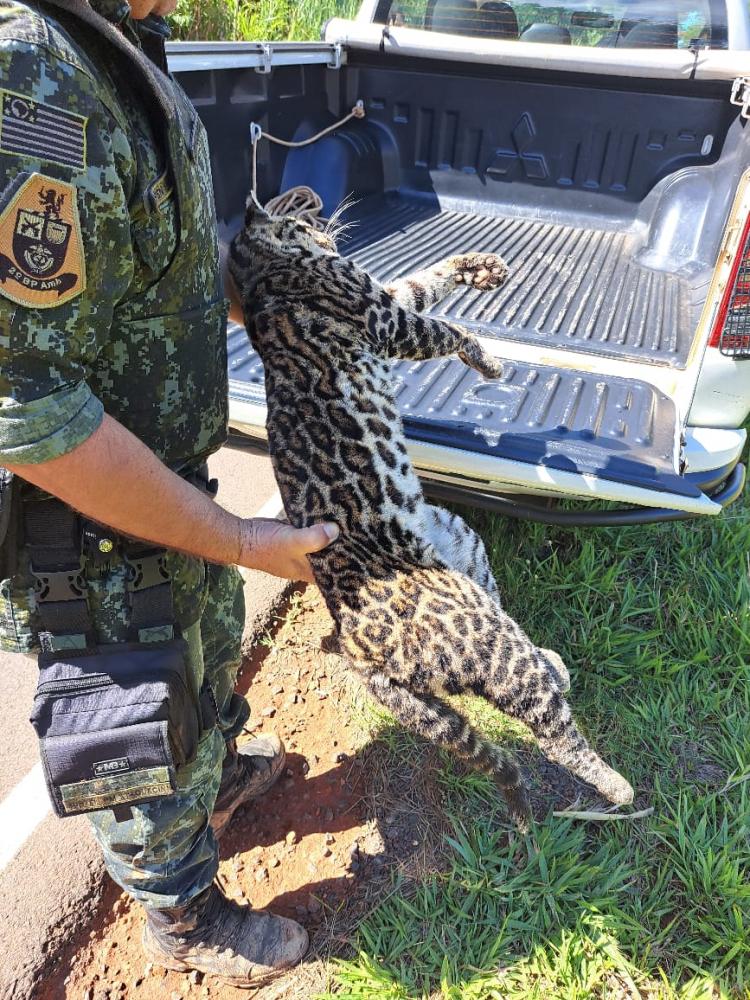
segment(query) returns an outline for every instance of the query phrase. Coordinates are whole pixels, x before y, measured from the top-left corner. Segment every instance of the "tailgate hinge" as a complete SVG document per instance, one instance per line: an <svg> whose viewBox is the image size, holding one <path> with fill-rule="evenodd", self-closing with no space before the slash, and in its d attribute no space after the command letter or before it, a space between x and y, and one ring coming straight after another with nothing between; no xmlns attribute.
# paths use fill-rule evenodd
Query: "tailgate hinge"
<svg viewBox="0 0 750 1000"><path fill-rule="evenodd" d="M742 76L735 79L732 85L732 89L730 97L730 103L737 106L741 107L740 117L747 119L750 118L750 77Z"/></svg>
<svg viewBox="0 0 750 1000"><path fill-rule="evenodd" d="M268 43L261 43L261 64L255 67L257 73L266 75L271 73L272 69L272 65L273 51L272 46Z"/></svg>
<svg viewBox="0 0 750 1000"><path fill-rule="evenodd" d="M338 70L341 68L343 59L343 46L342 42L335 42L332 47L333 50L331 59L326 66L331 69Z"/></svg>

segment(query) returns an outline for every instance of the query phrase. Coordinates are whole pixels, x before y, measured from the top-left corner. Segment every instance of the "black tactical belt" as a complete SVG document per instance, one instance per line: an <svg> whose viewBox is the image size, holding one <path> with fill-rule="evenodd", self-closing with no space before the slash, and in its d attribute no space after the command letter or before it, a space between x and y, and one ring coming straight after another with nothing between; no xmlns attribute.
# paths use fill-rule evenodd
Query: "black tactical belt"
<svg viewBox="0 0 750 1000"><path fill-rule="evenodd" d="M43 650L53 649L59 642L59 648L85 648L94 644L93 629L88 608L87 587L83 577L81 544L82 532L79 516L59 500L48 499L26 502L24 513L25 540L29 553L35 584L38 616L41 623L40 644Z"/></svg>
<svg viewBox="0 0 750 1000"><path fill-rule="evenodd" d="M24 532L35 580L38 612L42 627L40 642L42 649L54 648L85 647L93 643L93 631L88 609L86 586L82 574L83 558L99 566L108 563L115 551L120 551L129 567L130 638L136 641L149 641L151 630L175 627L171 582L166 566L166 553L163 547L126 539L111 529L83 517L54 497L36 499L32 496L24 502ZM214 498L218 490L218 480L209 478L207 462L199 467L180 474L187 482Z"/></svg>
<svg viewBox="0 0 750 1000"><path fill-rule="evenodd" d="M0 547L2 547L7 535L10 524L11 514L11 501L14 488L14 475L4 467L0 467Z"/></svg>

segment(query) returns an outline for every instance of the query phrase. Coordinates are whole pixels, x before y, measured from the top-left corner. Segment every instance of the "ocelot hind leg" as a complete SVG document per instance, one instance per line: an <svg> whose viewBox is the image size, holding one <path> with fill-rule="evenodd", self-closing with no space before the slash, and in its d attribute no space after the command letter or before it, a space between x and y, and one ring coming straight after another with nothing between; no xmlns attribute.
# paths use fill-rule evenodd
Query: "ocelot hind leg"
<svg viewBox="0 0 750 1000"><path fill-rule="evenodd" d="M512 819L523 832L528 828L530 810L527 793L517 764L507 752L481 737L462 716L443 700L429 692L416 692L381 674L370 674L365 679L366 686L371 695L394 715L403 726L433 742L455 751L477 769L492 775L505 796Z"/></svg>
<svg viewBox="0 0 750 1000"><path fill-rule="evenodd" d="M500 595L483 541L460 517L443 508L425 504L425 533L440 556L450 567L466 575L485 590L501 606ZM570 677L567 667L561 657L554 650L538 649L549 662L546 666L551 677L563 693L570 690Z"/></svg>
<svg viewBox="0 0 750 1000"><path fill-rule="evenodd" d="M495 254L474 252L453 256L397 280L383 287L400 305L420 313L438 303L458 287L472 287L482 291L494 290L504 283L508 275L508 268L502 258Z"/></svg>
<svg viewBox="0 0 750 1000"><path fill-rule="evenodd" d="M511 648L484 666L481 677L473 688L503 712L529 726L544 753L552 760L564 766L578 777L592 785L611 802L622 805L632 802L634 795L633 789L623 776L610 767L590 746L576 725L569 705L563 696L553 668L546 662L547 651L533 649L530 654L522 648L515 651Z"/></svg>
<svg viewBox="0 0 750 1000"><path fill-rule="evenodd" d="M555 682L563 693L569 692L571 685L570 675L566 665L560 655L553 650L537 647L538 651L550 662L547 666L550 674Z"/></svg>
<svg viewBox="0 0 750 1000"><path fill-rule="evenodd" d="M460 517L443 508L425 505L425 533L442 559L453 569L466 575L481 587L501 604L497 586L483 541Z"/></svg>

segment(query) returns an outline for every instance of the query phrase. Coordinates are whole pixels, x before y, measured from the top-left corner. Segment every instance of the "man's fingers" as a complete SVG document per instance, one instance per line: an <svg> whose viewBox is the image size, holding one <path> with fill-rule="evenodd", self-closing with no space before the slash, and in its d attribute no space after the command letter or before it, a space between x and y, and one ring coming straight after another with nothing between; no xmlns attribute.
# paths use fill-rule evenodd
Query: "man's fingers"
<svg viewBox="0 0 750 1000"><path fill-rule="evenodd" d="M307 555L324 549L339 536L339 528L335 523L325 522L305 528L297 529L276 519L249 519L244 522L239 564L252 569L257 569L288 579L315 582Z"/></svg>
<svg viewBox="0 0 750 1000"><path fill-rule="evenodd" d="M301 551L307 554L322 550L338 538L340 532L337 524L329 521L311 526L307 528L297 529L295 533L295 540L299 545Z"/></svg>

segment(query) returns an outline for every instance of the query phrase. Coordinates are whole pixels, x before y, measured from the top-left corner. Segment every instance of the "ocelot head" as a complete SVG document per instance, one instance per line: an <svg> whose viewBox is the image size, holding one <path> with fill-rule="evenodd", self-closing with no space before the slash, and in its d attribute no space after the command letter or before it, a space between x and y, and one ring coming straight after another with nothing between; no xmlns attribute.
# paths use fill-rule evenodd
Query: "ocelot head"
<svg viewBox="0 0 750 1000"><path fill-rule="evenodd" d="M338 253L334 236L329 223L325 230L318 229L302 218L289 215L285 216L270 216L251 195L247 202L243 231L235 239L235 246L250 255L271 253L275 256L279 254L300 255L308 254L334 256Z"/></svg>

